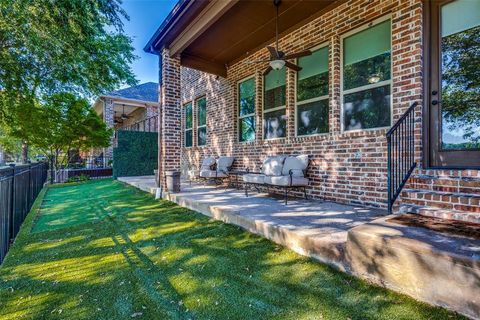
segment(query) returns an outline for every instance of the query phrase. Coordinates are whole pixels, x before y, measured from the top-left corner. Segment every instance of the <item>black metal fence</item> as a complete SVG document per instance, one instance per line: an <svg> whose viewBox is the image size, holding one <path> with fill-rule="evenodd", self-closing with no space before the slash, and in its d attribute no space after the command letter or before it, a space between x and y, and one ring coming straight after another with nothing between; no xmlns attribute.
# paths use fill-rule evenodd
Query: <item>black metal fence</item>
<svg viewBox="0 0 480 320"><path fill-rule="evenodd" d="M123 127L119 128L119 130L133 131L152 132L158 132L158 115L155 115L148 118L139 121L130 125Z"/></svg>
<svg viewBox="0 0 480 320"><path fill-rule="evenodd" d="M13 166L6 168L0 169L0 263L2 263L9 248L10 244L16 236L21 226L43 186L46 181L48 167L46 163L37 163L25 165Z"/></svg>

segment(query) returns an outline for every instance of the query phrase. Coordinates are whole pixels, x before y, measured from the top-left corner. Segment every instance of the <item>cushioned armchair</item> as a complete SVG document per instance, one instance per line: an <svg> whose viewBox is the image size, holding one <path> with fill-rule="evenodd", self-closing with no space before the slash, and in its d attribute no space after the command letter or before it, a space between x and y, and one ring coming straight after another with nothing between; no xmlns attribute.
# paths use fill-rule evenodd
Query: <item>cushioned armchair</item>
<svg viewBox="0 0 480 320"><path fill-rule="evenodd" d="M285 204L287 204L288 198L288 189L293 188L302 188L306 199L307 198L306 189L309 183L309 181L306 174L309 163L308 155L288 156L269 156L264 160L261 173L251 173L243 175L243 179L245 186L245 193L248 198L248 190L250 186L261 185L267 187L275 187L284 188L285 192Z"/></svg>
<svg viewBox="0 0 480 320"><path fill-rule="evenodd" d="M211 179L220 180L229 177L229 170L230 172L234 161L234 157L220 156L217 160L213 157L206 157L203 161L200 170L199 174L200 178L207 179Z"/></svg>

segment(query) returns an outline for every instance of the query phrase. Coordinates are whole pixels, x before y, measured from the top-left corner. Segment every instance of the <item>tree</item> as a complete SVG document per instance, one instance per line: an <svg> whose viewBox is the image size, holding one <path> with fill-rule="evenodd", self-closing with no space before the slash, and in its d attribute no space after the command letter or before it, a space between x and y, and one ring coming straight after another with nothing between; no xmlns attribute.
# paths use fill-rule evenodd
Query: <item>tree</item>
<svg viewBox="0 0 480 320"><path fill-rule="evenodd" d="M31 123L31 114L35 113L43 97L63 92L71 92L86 98L116 89L121 84L134 85L136 81L129 65L135 58L130 38L123 34L123 19L129 18L121 8L118 0L8 0L0 2L0 122L5 126L11 126L13 130L8 130L24 142L30 142L30 132L37 130Z"/></svg>
<svg viewBox="0 0 480 320"><path fill-rule="evenodd" d="M109 145L112 132L90 106L87 100L77 97L70 93L58 93L44 99L45 101L36 111L35 117L43 124L38 127L37 131L30 136L30 143L46 155L48 159L53 165L55 170L68 163L73 150L89 150L90 148L105 147Z"/></svg>

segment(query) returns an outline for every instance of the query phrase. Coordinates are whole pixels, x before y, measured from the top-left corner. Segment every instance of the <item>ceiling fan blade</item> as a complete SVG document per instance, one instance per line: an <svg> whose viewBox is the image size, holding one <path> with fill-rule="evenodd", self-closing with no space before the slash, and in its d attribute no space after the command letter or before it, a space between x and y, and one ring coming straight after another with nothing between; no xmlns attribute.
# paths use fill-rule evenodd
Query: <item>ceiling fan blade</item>
<svg viewBox="0 0 480 320"><path fill-rule="evenodd" d="M277 50L273 47L269 46L265 47L268 49L272 58L278 58L278 54Z"/></svg>
<svg viewBox="0 0 480 320"><path fill-rule="evenodd" d="M287 61L285 61L285 66L293 70L298 72L298 71L302 70L302 68L294 64Z"/></svg>
<svg viewBox="0 0 480 320"><path fill-rule="evenodd" d="M290 54L285 56L285 58L286 60L293 59L310 55L313 53L309 50L304 50L299 52Z"/></svg>
<svg viewBox="0 0 480 320"><path fill-rule="evenodd" d="M271 65L270 67L269 65L266 70L265 68L265 71L263 72L263 76L266 76L272 69Z"/></svg>

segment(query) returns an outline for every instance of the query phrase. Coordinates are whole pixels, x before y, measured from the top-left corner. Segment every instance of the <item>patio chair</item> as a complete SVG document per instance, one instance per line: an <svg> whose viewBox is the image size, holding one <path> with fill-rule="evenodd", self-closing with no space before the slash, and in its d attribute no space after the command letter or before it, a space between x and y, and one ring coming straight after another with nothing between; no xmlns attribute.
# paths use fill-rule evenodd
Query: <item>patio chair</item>
<svg viewBox="0 0 480 320"><path fill-rule="evenodd" d="M221 181L229 177L229 173L233 165L234 157L226 156L221 156L216 160L212 157L206 157L202 163L200 170L199 177L208 180L213 180L217 182Z"/></svg>
<svg viewBox="0 0 480 320"><path fill-rule="evenodd" d="M264 160L261 173L251 173L243 175L243 181L245 185L245 194L248 198L248 189L252 186L263 186L267 188L267 193L269 187L276 187L284 189L285 204L288 204L288 190L294 188L298 188L302 189L306 200L307 198L306 188L310 182L306 176L309 163L309 159L308 155L288 156L280 155L282 156L269 156Z"/></svg>

